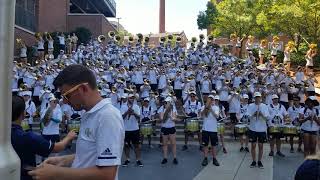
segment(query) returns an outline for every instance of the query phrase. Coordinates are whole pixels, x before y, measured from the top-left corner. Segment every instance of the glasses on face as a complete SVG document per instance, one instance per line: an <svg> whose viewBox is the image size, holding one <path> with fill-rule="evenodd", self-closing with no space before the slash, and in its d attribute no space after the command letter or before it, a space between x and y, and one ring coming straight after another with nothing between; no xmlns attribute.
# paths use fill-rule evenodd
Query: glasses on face
<svg viewBox="0 0 320 180"><path fill-rule="evenodd" d="M83 83L79 84L70 89L66 92L61 95L65 100L69 102L69 100L71 97L71 95L70 94L75 91L81 86L83 85L87 85L89 83Z"/></svg>

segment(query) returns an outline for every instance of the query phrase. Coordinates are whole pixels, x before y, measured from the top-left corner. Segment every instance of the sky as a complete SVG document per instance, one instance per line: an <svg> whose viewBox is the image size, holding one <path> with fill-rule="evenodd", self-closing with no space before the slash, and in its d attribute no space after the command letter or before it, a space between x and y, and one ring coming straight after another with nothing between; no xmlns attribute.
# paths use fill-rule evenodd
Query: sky
<svg viewBox="0 0 320 180"><path fill-rule="evenodd" d="M159 29L159 0L116 0L117 12L117 17L121 18L120 22L128 32L135 34L140 33L145 34L154 33L158 33ZM194 36L198 37L200 33L206 34L205 30L202 31L198 30L197 21L197 16L199 12L205 10L208 0L166 0L166 31L171 32L184 31L189 39ZM112 18L113 21L118 19Z"/></svg>

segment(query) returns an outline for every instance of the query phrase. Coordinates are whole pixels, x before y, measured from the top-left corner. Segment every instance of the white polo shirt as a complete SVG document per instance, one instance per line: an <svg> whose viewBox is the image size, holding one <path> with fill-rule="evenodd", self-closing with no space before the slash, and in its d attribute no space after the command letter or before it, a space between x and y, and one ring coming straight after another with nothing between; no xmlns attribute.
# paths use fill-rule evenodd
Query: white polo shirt
<svg viewBox="0 0 320 180"><path fill-rule="evenodd" d="M215 116L219 116L219 112L220 112L219 106L213 105L212 107L211 105L212 112L208 113L208 116L207 117L203 117L203 123L202 130L204 131L213 132L217 132L217 121L216 117L211 113L213 112L217 115ZM202 112L205 108L205 106L202 106L201 110Z"/></svg>
<svg viewBox="0 0 320 180"><path fill-rule="evenodd" d="M124 119L125 132L126 131L134 131L139 130L139 123L140 119L138 119L133 115L127 115ZM140 116L140 108L137 104L133 103L132 108L132 109L134 112L136 114ZM125 104L121 106L120 109L122 115L125 114L128 110L128 104Z"/></svg>
<svg viewBox="0 0 320 180"><path fill-rule="evenodd" d="M76 147L76 151L75 158L72 165L72 168L87 168L97 166L117 166L121 164L121 159L123 148L124 139L125 133L123 119L121 114L119 110L114 107L109 99L103 99L98 103L90 110L84 113L81 120L81 124L77 142ZM118 180L118 174L115 179Z"/></svg>

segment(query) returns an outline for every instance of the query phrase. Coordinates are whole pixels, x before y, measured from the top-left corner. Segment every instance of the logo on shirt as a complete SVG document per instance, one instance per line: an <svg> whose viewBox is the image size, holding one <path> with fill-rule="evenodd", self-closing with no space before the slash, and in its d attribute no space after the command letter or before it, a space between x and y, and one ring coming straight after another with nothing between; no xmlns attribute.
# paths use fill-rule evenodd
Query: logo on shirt
<svg viewBox="0 0 320 180"><path fill-rule="evenodd" d="M109 148L105 148L107 149L100 154L103 156L108 156L112 155L112 154Z"/></svg>
<svg viewBox="0 0 320 180"><path fill-rule="evenodd" d="M91 128L86 128L85 131L85 135L88 137L90 137L92 133L90 129Z"/></svg>

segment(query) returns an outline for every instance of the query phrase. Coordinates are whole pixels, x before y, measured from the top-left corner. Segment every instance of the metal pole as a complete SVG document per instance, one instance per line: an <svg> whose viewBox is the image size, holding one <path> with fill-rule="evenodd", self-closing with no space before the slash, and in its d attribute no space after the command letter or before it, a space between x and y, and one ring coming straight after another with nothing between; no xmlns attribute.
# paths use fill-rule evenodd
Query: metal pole
<svg viewBox="0 0 320 180"><path fill-rule="evenodd" d="M0 0L0 89L0 153L0 179L20 180L20 160L13 148L11 144L11 113L12 109L11 88L12 69L13 53L14 31L15 9L15 0Z"/></svg>
<svg viewBox="0 0 320 180"><path fill-rule="evenodd" d="M120 26L119 20L122 18L118 17L117 20L118 20L117 31L119 34L119 24Z"/></svg>

